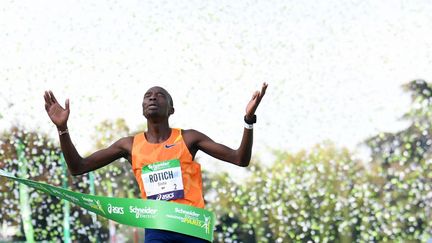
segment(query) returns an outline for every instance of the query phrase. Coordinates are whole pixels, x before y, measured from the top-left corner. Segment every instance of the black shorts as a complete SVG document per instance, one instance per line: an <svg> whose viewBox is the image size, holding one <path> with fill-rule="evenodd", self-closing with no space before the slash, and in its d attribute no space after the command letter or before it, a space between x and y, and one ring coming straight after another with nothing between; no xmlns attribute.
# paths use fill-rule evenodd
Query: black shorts
<svg viewBox="0 0 432 243"><path fill-rule="evenodd" d="M161 242L172 243L209 243L206 240L199 238L183 234L170 231L155 229L145 229L145 238L144 243L157 243Z"/></svg>

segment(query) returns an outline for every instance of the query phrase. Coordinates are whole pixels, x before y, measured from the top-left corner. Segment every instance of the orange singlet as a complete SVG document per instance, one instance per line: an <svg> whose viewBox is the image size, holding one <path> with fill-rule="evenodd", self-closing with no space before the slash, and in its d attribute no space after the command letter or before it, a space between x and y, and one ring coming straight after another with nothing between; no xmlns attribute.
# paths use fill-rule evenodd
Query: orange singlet
<svg viewBox="0 0 432 243"><path fill-rule="evenodd" d="M172 201L197 207L204 208L204 201L203 197L201 169L200 164L194 161L184 141L181 133L181 129L176 129L172 128L170 137L164 142L156 144L147 142L144 133L141 133L134 136L132 151L132 169L140 188L142 199L148 199L144 187L144 183L142 177L142 167L159 162L177 159L180 161L181 174L184 190L184 198L173 199Z"/></svg>

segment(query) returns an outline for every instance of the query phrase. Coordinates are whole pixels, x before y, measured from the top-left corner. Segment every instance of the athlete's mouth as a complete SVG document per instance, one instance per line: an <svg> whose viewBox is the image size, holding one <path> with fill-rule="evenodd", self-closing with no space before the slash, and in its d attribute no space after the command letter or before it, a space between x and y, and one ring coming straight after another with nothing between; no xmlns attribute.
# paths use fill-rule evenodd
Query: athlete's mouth
<svg viewBox="0 0 432 243"><path fill-rule="evenodd" d="M157 104L150 104L146 107L151 108L158 108Z"/></svg>

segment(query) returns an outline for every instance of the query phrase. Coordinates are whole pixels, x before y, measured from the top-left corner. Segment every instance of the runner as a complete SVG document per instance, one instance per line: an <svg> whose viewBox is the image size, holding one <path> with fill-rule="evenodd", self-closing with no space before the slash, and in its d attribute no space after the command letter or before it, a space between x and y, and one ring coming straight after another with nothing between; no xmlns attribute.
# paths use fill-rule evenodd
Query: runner
<svg viewBox="0 0 432 243"><path fill-rule="evenodd" d="M186 130L170 128L169 123L169 118L174 112L173 98L164 88L156 86L149 89L144 95L142 106L144 116L147 120L147 131L119 139L107 148L97 151L85 158L81 157L73 144L69 134L67 123L70 112L69 100L66 100L64 108L60 105L51 91L46 91L44 95L45 103L45 108L51 120L57 127L62 151L70 171L72 175L80 175L103 167L120 158L125 158L130 162L141 192L141 197L145 199L168 200L201 208L205 207L203 197L201 171L200 165L194 161L196 153L200 150L215 158L240 166L245 167L249 165L252 150L253 136L253 125L256 121L255 112L266 91L268 84L264 82L260 91L255 91L246 108L244 119L245 123L242 140L238 149L235 150L214 141L201 132L191 129ZM201 239L173 232L155 229L145 229L145 242L206 242Z"/></svg>

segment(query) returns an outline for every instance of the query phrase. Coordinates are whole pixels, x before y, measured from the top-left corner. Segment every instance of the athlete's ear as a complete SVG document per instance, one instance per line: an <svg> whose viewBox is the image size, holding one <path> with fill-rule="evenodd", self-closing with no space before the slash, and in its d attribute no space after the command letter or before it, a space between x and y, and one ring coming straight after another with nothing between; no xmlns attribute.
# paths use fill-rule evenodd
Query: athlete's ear
<svg viewBox="0 0 432 243"><path fill-rule="evenodd" d="M174 107L170 107L169 114L170 115L174 114L175 110Z"/></svg>

